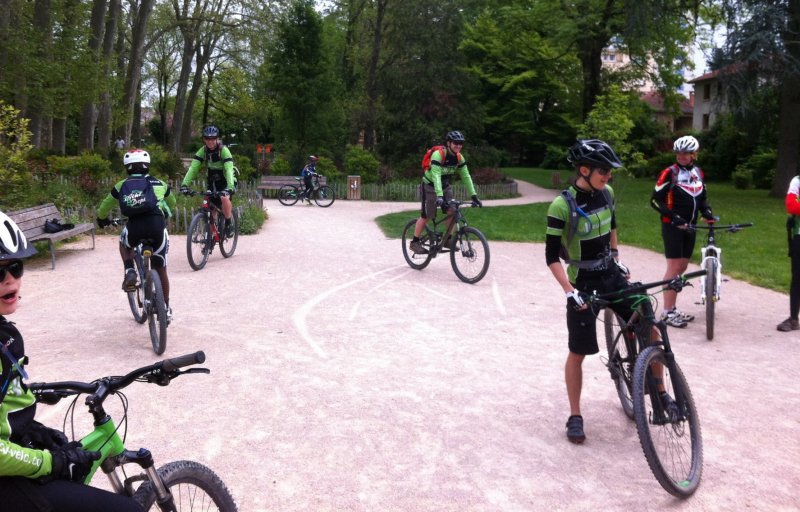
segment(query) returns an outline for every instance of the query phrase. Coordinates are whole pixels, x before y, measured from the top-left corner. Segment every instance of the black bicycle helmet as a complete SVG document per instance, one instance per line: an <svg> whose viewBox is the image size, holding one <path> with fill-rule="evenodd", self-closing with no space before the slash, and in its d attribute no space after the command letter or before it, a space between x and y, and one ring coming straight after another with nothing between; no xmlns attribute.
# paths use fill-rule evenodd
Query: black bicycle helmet
<svg viewBox="0 0 800 512"><path fill-rule="evenodd" d="M614 151L608 144L601 140L597 139L580 139L569 149L567 159L569 163L575 166L584 165L607 168L619 168L623 166L622 162Z"/></svg>
<svg viewBox="0 0 800 512"><path fill-rule="evenodd" d="M218 128L216 126L210 125L203 129L203 138L215 138L219 137L220 132Z"/></svg>
<svg viewBox="0 0 800 512"><path fill-rule="evenodd" d="M15 222L8 217L5 213L0 212L0 260L14 260L27 258L37 253L35 247L29 243L24 235Z"/></svg>
<svg viewBox="0 0 800 512"><path fill-rule="evenodd" d="M446 137L446 141L461 142L465 142L465 138L463 134L459 131L451 131L447 133Z"/></svg>

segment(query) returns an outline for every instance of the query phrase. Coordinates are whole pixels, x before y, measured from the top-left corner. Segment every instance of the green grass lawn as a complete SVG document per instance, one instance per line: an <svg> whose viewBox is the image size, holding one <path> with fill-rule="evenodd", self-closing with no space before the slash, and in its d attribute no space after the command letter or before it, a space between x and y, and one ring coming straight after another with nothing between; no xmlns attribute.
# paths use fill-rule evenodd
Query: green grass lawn
<svg viewBox="0 0 800 512"><path fill-rule="evenodd" d="M752 222L755 226L734 234L722 233L717 237L717 245L723 249L723 274L784 293L788 290L790 279L790 262L788 257L785 224L786 217L783 199L769 198L766 190L738 190L728 183L712 183L708 185L709 201L722 224ZM613 185L617 199L617 215L620 243L653 250L659 252L663 249L657 212L650 207L649 200L655 180L636 179L629 177L615 177ZM490 240L520 242L544 242L545 221L548 204L488 207L467 210L466 215L470 224L480 229ZM507 168L502 171L511 177L548 188L553 188L553 171L533 168ZM401 237L404 224L416 215L418 209L378 217L377 222L386 235L395 238ZM705 242L704 233L699 233L692 262L700 263L700 248ZM566 183L572 172L561 171L562 183Z"/></svg>

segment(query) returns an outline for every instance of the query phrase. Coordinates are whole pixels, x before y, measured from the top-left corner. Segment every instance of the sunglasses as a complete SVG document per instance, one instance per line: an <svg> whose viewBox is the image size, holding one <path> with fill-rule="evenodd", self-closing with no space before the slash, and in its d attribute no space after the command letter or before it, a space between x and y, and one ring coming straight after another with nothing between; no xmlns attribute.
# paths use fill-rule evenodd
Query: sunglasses
<svg viewBox="0 0 800 512"><path fill-rule="evenodd" d="M0 266L0 282L4 281L9 272L16 280L22 277L24 271L23 262L21 261L16 261L8 265Z"/></svg>
<svg viewBox="0 0 800 512"><path fill-rule="evenodd" d="M596 172L602 176L606 176L610 174L612 171L612 169L608 168L596 167L591 169L594 172Z"/></svg>

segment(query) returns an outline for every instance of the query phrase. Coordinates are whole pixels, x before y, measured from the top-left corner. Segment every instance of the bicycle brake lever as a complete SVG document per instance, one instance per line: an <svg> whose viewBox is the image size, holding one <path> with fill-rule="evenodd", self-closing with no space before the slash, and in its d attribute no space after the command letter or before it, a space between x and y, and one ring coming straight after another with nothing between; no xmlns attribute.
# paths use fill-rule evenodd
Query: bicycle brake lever
<svg viewBox="0 0 800 512"><path fill-rule="evenodd" d="M198 373L209 374L211 373L210 369L206 368L193 368L179 372L182 373Z"/></svg>

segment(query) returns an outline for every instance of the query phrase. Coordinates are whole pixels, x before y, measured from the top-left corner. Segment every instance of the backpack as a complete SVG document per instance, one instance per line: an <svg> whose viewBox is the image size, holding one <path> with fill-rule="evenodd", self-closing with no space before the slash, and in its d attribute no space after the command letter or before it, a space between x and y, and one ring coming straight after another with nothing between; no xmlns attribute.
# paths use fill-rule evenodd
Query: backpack
<svg viewBox="0 0 800 512"><path fill-rule="evenodd" d="M445 150L445 146L441 145L435 145L427 150L423 157L422 162L422 169L426 172L430 170L431 164L431 158L434 151L438 151Z"/></svg>
<svg viewBox="0 0 800 512"><path fill-rule="evenodd" d="M122 214L127 217L134 217L139 215L148 214L158 209L158 200L148 175L142 176L132 176L127 178L122 184L119 191L119 205Z"/></svg>
<svg viewBox="0 0 800 512"><path fill-rule="evenodd" d="M565 261L570 262L567 249L577 232L579 221L579 216L587 216L584 212L578 208L576 201L569 188L562 190L561 194L569 208L569 226L567 230L567 240L566 245L562 244L560 256ZM607 203L610 207L613 216L615 212L615 205L612 196L606 187L601 190L605 198Z"/></svg>

